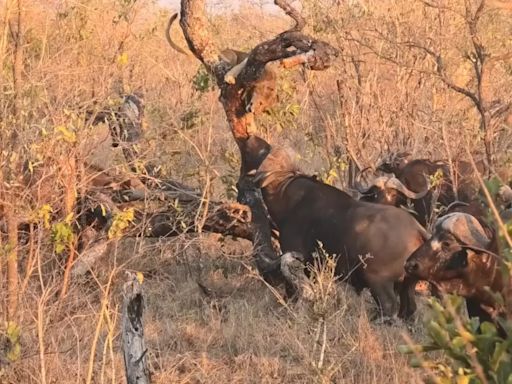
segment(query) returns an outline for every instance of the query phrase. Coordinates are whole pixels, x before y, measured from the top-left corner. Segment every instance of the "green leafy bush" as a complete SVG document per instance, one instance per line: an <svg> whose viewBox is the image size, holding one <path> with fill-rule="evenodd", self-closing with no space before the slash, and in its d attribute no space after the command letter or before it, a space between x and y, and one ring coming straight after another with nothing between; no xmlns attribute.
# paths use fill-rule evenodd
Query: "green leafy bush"
<svg viewBox="0 0 512 384"><path fill-rule="evenodd" d="M204 66L200 66L197 71L192 80L192 85L194 90L201 93L209 92L214 88L215 82L212 76L208 72Z"/></svg>
<svg viewBox="0 0 512 384"><path fill-rule="evenodd" d="M509 335L504 338L499 336L495 325L487 322L483 322L478 333L479 323L477 318L468 319L463 315L464 301L460 296L448 295L445 299L443 305L436 299L430 299L429 303L431 318L425 323L429 342L419 345L403 345L398 348L400 352L414 355L410 362L413 367L424 368L428 370L430 377L428 381L441 384L450 383L462 384L493 383L499 384L512 382L512 322L503 319L500 323ZM442 351L442 356L437 359L424 355L425 352Z"/></svg>

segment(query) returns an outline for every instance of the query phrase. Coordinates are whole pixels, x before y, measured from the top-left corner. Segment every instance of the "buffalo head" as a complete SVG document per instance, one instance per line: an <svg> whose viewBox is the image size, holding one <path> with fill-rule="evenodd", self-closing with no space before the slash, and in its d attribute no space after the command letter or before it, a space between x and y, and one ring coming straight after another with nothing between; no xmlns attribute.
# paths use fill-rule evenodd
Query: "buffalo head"
<svg viewBox="0 0 512 384"><path fill-rule="evenodd" d="M397 175L401 174L400 173L410 161L413 155L409 152L399 152L390 154L387 158L383 160L377 168L377 170L386 173L391 173Z"/></svg>
<svg viewBox="0 0 512 384"><path fill-rule="evenodd" d="M471 258L482 256L491 244L491 234L485 230L476 218L466 213L457 212L441 217L436 223L431 238L416 250L408 259L405 265L405 270L410 274L420 279L432 281L442 281L460 277L468 266Z"/></svg>
<svg viewBox="0 0 512 384"><path fill-rule="evenodd" d="M398 207L406 204L408 198L409 199L416 200L425 197L429 191L429 185L427 179L427 187L419 192L410 191L400 180L395 177L381 176L374 180L374 181L370 187L366 189L358 189L362 196L360 200L364 201L390 205Z"/></svg>
<svg viewBox="0 0 512 384"><path fill-rule="evenodd" d="M258 169L270 152L272 148L268 142L256 135L250 135L245 141L241 142L240 147L241 156L242 164L242 168L245 173Z"/></svg>

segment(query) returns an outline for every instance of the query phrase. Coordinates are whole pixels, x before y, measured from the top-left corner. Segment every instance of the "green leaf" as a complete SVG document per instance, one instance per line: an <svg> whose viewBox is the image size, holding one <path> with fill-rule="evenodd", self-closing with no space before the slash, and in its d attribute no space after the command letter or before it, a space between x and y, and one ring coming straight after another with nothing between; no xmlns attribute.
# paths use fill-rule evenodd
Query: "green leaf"
<svg viewBox="0 0 512 384"><path fill-rule="evenodd" d="M14 343L18 341L21 333L21 328L15 323L11 321L7 322L6 332L7 336L11 342L12 343Z"/></svg>
<svg viewBox="0 0 512 384"><path fill-rule="evenodd" d="M494 177L489 180L486 180L484 181L486 188L493 197L497 195L498 192L501 185L501 183L497 177Z"/></svg>
<svg viewBox="0 0 512 384"><path fill-rule="evenodd" d="M481 324L481 330L482 334L491 336L495 336L497 333L497 331L495 325L489 322L486 321Z"/></svg>
<svg viewBox="0 0 512 384"><path fill-rule="evenodd" d="M21 329L19 325L11 321L6 323L5 332L7 339L8 339L6 352L5 355L10 362L14 362L20 359L21 353L21 346L20 341Z"/></svg>
<svg viewBox="0 0 512 384"><path fill-rule="evenodd" d="M469 384L470 382L471 376L465 375L466 374L462 375L457 375L456 380L456 384Z"/></svg>
<svg viewBox="0 0 512 384"><path fill-rule="evenodd" d="M120 237L125 229L133 222L134 218L134 210L132 207L121 212L116 213L113 218L112 224L108 232L108 238L110 239L116 237Z"/></svg>
<svg viewBox="0 0 512 384"><path fill-rule="evenodd" d="M71 130L64 126L59 126L55 127L55 132L59 134L58 138L66 142L71 143L75 143L76 141L76 134Z"/></svg>
<svg viewBox="0 0 512 384"><path fill-rule="evenodd" d="M125 52L124 52L118 56L117 61L120 66L124 66L124 65L128 64L128 54Z"/></svg>
<svg viewBox="0 0 512 384"><path fill-rule="evenodd" d="M465 339L463 337L457 336L452 341L453 346L459 349L462 349L467 343Z"/></svg>
<svg viewBox="0 0 512 384"><path fill-rule="evenodd" d="M53 225L52 230L52 239L54 243L55 251L58 254L62 253L71 242L74 238L73 230L70 222L64 221L65 222L60 222Z"/></svg>
<svg viewBox="0 0 512 384"><path fill-rule="evenodd" d="M433 339L436 344L442 347L446 347L448 344L450 340L449 341L448 333L437 323L432 321L428 324L427 328L429 332L429 336Z"/></svg>
<svg viewBox="0 0 512 384"><path fill-rule="evenodd" d="M287 112L291 114L291 115L295 117L299 115L300 113L301 107L299 104L295 103L291 104L287 107Z"/></svg>

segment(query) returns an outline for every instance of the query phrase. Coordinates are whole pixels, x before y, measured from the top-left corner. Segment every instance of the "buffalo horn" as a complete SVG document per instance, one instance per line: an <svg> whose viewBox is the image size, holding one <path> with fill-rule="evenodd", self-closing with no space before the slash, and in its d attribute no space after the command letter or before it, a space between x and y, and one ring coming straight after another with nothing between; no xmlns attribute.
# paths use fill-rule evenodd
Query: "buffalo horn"
<svg viewBox="0 0 512 384"><path fill-rule="evenodd" d="M429 182L427 178L427 187L422 191L418 192L414 192L407 188L397 177L382 176L375 179L375 180L371 186L365 190L357 190L363 194L368 193L370 189L374 186L376 186L381 189L390 188L395 189L399 191L404 194L407 198L414 199L420 199L424 197L428 192L430 188Z"/></svg>
<svg viewBox="0 0 512 384"><path fill-rule="evenodd" d="M407 198L414 199L420 199L424 197L428 192L430 188L430 186L427 178L427 187L422 191L418 192L414 192L407 188L399 179L395 177L391 177L386 183L385 186L391 188L395 189L399 191L404 194Z"/></svg>
<svg viewBox="0 0 512 384"><path fill-rule="evenodd" d="M480 247L464 244L462 244L462 247L473 251L475 252L488 254L489 255L498 259L501 259L501 257L495 253L486 249Z"/></svg>
<svg viewBox="0 0 512 384"><path fill-rule="evenodd" d="M449 232L455 237L464 245L468 247L470 246L475 247L486 247L490 243L490 239L487 236L483 228L476 218L469 214L458 212L454 212L441 217L436 224L436 229L443 229Z"/></svg>

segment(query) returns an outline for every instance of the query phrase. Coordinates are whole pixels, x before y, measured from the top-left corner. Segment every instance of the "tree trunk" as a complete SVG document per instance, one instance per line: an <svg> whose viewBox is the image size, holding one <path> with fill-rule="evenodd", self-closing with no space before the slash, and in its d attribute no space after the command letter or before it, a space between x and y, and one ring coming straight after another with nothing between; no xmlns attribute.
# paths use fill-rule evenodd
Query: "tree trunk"
<svg viewBox="0 0 512 384"><path fill-rule="evenodd" d="M493 125L490 118L489 114L487 111L482 114L481 119L481 128L484 135L484 143L486 159L485 176L486 178L490 178L492 174L492 170L494 169L494 134Z"/></svg>
<svg viewBox="0 0 512 384"><path fill-rule="evenodd" d="M182 0L180 23L189 47L195 57L205 65L209 72L213 74L221 93L220 100L223 106L230 129L240 151L241 157L241 171L238 183L240 201L251 206L252 213L253 247L257 268L264 277L271 280L275 277L280 281L281 271L280 258L273 249L271 239L271 224L262 200L251 186L244 186L247 169L246 159L251 136L254 126L254 114L251 108L247 109L245 94L257 91L257 86L265 82L266 65L271 62L280 62L282 69L304 64L311 70L326 70L340 53L327 43L310 37L301 32L305 25L304 20L296 10L288 4L288 0L274 0L274 3L295 21L295 25L272 39L259 44L249 52L247 58L235 66L241 68L234 81L226 82L225 77L234 65L223 60L219 50L212 41L208 29L208 21L205 14L205 0Z"/></svg>

